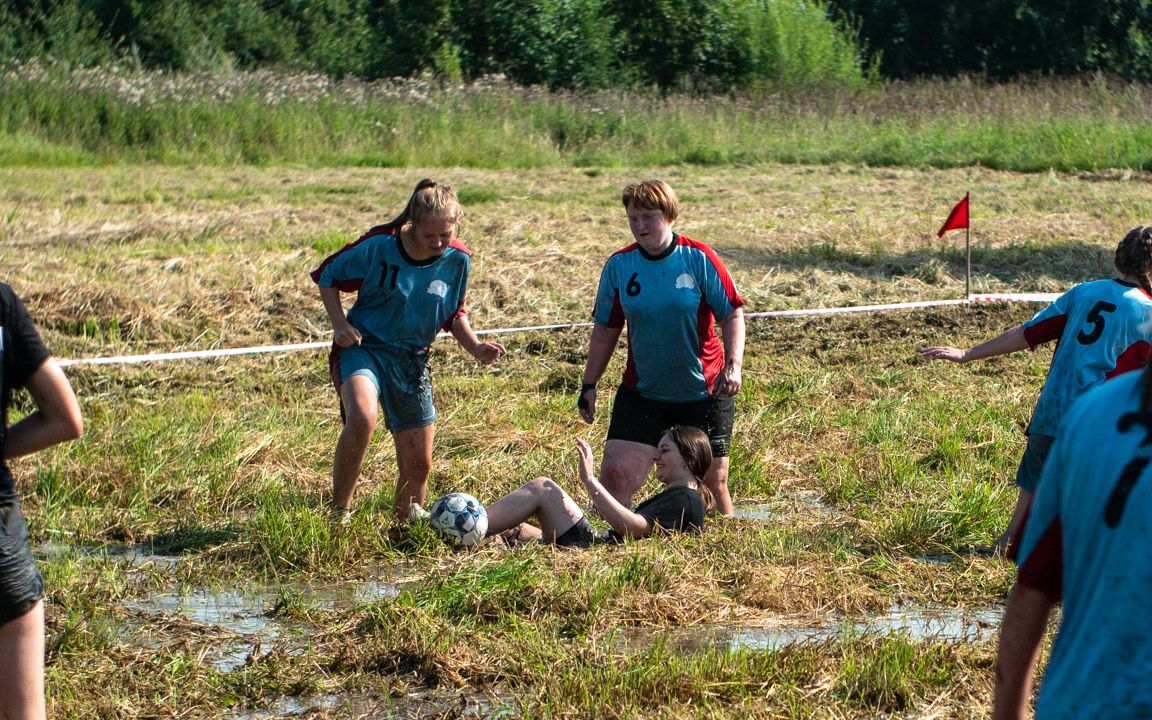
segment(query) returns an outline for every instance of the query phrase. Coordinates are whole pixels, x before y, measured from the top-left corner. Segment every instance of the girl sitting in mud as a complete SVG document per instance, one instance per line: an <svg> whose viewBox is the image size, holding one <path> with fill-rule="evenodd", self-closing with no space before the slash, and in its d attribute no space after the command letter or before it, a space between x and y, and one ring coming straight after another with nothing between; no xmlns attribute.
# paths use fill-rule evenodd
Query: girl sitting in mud
<svg viewBox="0 0 1152 720"><path fill-rule="evenodd" d="M601 535L594 530L573 498L550 478L538 477L487 507L489 536L503 534L506 540L513 543L537 541L572 547L583 547L606 542L621 542L627 538L644 538L661 531L699 532L703 526L705 513L713 507L712 495L702 481L712 462L709 437L696 427L676 426L667 430L660 439L655 452L656 477L665 486L664 490L629 510L604 489L594 472L591 447L582 439L576 438L579 477L600 516L611 525L611 531ZM535 516L538 527L525 522Z"/></svg>

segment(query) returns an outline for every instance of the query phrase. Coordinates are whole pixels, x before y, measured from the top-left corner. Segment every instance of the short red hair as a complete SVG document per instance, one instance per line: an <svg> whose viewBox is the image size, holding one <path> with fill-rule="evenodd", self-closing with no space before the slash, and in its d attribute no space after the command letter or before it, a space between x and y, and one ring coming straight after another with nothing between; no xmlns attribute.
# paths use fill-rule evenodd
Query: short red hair
<svg viewBox="0 0 1152 720"><path fill-rule="evenodd" d="M666 220L671 223L678 217L678 198L670 186L662 180L653 179L631 184L623 190L622 201L626 210L631 206L643 209L652 210L656 209L661 210Z"/></svg>

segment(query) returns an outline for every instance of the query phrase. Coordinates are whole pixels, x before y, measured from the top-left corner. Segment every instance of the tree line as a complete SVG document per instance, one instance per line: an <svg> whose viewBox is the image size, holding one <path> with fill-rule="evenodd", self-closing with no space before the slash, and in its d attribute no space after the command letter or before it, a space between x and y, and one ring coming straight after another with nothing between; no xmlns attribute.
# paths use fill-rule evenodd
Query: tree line
<svg viewBox="0 0 1152 720"><path fill-rule="evenodd" d="M128 62L149 68L213 72L271 66L367 79L428 74L453 80L467 80L499 72L518 83L579 90L647 86L676 89L729 91L761 86L861 83L870 74L898 77L975 73L1000 78L1026 73L1065 74L1100 71L1135 79L1152 79L1152 0L917 0L7 0L0 4L0 58L20 61L48 56L71 67Z"/></svg>

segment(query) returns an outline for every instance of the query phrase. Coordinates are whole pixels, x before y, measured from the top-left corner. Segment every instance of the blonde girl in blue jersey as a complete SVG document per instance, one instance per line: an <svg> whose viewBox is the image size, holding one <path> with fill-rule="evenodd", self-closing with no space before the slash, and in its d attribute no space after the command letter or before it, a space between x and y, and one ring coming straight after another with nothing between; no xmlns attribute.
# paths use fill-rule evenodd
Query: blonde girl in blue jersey
<svg viewBox="0 0 1152 720"><path fill-rule="evenodd" d="M462 347L484 365L493 363L506 351L500 343L480 342L470 326L464 308L470 264L469 251L454 235L462 210L454 190L426 179L417 185L404 211L392 222L376 227L326 260L312 274L335 334L329 366L340 396L345 423L337 443L334 460L332 506L335 518L346 521L358 476L381 409L394 441L399 466L393 513L399 522L407 521L411 506L424 502L437 416L432 401L428 351L439 330L450 332ZM356 304L345 315L340 292L357 292Z"/></svg>
<svg viewBox="0 0 1152 720"><path fill-rule="evenodd" d="M1015 532L1036 488L1056 431L1065 411L1081 394L1112 377L1143 366L1152 354L1152 324L1147 321L1152 307L1152 226L1140 226L1129 231L1116 248L1114 263L1122 278L1088 282L1075 286L1027 322L966 350L945 346L930 347L919 351L923 357L965 363L1027 349L1055 340L1057 345L1047 378L1027 430L1028 442L1015 479L1021 491L1008 529L997 539L994 549L1002 551Z"/></svg>
<svg viewBox="0 0 1152 720"><path fill-rule="evenodd" d="M713 459L703 482L715 500L715 511L729 516L734 511L728 487L728 457L734 413L734 397L740 389L744 336L743 302L723 262L709 246L674 233L671 226L678 216L678 200L671 187L658 179L627 185L621 197L635 242L610 256L602 272L593 313L594 325L577 405L582 418L591 424L596 413L597 383L605 371L625 324L628 328L628 357L624 376L615 396L601 471L601 482L617 501L627 506L650 473L664 429L675 424L701 428L709 437ZM723 338L722 344L713 326L718 322Z"/></svg>

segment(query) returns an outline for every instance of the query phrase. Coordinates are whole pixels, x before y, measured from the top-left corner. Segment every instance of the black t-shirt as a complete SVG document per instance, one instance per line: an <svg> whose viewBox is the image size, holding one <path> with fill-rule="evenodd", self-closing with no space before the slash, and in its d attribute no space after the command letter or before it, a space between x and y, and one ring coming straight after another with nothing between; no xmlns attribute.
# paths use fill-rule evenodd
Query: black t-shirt
<svg viewBox="0 0 1152 720"><path fill-rule="evenodd" d="M653 523L656 532L664 532L679 531L697 533L701 531L704 525L705 509L702 497L698 491L681 486L666 489L636 506L633 511ZM610 534L612 540L620 541L621 537L613 530Z"/></svg>
<svg viewBox="0 0 1152 720"><path fill-rule="evenodd" d="M7 284L0 283L0 449L6 441L7 415L14 390L23 387L31 376L50 356L23 304ZM4 457L5 453L0 455L0 494L10 494L14 492L14 485Z"/></svg>

